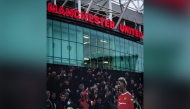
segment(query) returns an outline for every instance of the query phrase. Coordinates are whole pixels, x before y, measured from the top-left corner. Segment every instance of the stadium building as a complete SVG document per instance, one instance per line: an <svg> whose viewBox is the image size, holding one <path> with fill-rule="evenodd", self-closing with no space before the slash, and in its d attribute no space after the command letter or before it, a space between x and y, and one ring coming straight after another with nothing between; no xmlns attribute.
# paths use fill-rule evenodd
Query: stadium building
<svg viewBox="0 0 190 109"><path fill-rule="evenodd" d="M143 1L139 0L53 0L55 1L49 0L47 2L47 64L56 64L76 66L92 68L99 68L113 70L133 72L141 73L144 72L143 40Z"/></svg>

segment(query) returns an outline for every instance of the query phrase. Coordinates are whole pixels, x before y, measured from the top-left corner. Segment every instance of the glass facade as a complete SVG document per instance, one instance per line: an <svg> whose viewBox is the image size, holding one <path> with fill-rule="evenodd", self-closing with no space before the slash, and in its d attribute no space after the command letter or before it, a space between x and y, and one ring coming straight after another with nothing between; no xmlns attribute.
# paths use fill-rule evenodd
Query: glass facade
<svg viewBox="0 0 190 109"><path fill-rule="evenodd" d="M47 63L59 64L77 66L81 66L93 68L99 68L117 70L126 71L143 72L143 45L137 43L123 38L92 29L87 28L75 25L57 21L53 20L47 19Z"/></svg>

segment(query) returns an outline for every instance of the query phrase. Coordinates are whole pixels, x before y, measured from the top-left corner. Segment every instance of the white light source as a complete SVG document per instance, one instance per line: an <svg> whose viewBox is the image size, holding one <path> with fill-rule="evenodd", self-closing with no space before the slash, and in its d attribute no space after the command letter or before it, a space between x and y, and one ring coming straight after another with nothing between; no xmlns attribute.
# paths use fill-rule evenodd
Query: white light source
<svg viewBox="0 0 190 109"><path fill-rule="evenodd" d="M84 58L84 60L89 60L89 58Z"/></svg>
<svg viewBox="0 0 190 109"><path fill-rule="evenodd" d="M108 64L108 61L107 61L102 62Z"/></svg>
<svg viewBox="0 0 190 109"><path fill-rule="evenodd" d="M88 44L88 42L84 42L84 44Z"/></svg>
<svg viewBox="0 0 190 109"><path fill-rule="evenodd" d="M84 35L83 37L85 38L89 38L88 35Z"/></svg>
<svg viewBox="0 0 190 109"><path fill-rule="evenodd" d="M106 40L100 40L100 42L108 43L107 42Z"/></svg>

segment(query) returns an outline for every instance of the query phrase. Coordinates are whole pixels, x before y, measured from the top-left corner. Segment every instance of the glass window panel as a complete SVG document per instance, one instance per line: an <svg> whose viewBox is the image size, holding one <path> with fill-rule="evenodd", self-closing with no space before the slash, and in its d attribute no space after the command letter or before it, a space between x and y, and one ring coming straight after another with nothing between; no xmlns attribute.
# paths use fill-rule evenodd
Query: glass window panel
<svg viewBox="0 0 190 109"><path fill-rule="evenodd" d="M139 58L139 72L142 72L142 58Z"/></svg>
<svg viewBox="0 0 190 109"><path fill-rule="evenodd" d="M116 52L116 57L115 55L116 62L115 66L120 67L120 61L121 63L120 56L120 52Z"/></svg>
<svg viewBox="0 0 190 109"><path fill-rule="evenodd" d="M70 41L76 42L76 30L75 25L73 25L69 24L69 37Z"/></svg>
<svg viewBox="0 0 190 109"><path fill-rule="evenodd" d="M138 55L137 49L137 45L138 44L134 43L134 49L133 47L134 51L134 55Z"/></svg>
<svg viewBox="0 0 190 109"><path fill-rule="evenodd" d="M110 44L110 48L111 50L115 50L115 45L114 36L112 35L111 34L109 38Z"/></svg>
<svg viewBox="0 0 190 109"><path fill-rule="evenodd" d="M53 26L53 31L59 31L60 33L61 29L61 28L56 26Z"/></svg>
<svg viewBox="0 0 190 109"><path fill-rule="evenodd" d="M97 68L97 61L98 61L97 57L98 53L97 55L98 51L97 53L97 47L93 46L91 46L91 67L93 68Z"/></svg>
<svg viewBox="0 0 190 109"><path fill-rule="evenodd" d="M97 58L98 52L97 51L97 47L93 46L91 46L91 58Z"/></svg>
<svg viewBox="0 0 190 109"><path fill-rule="evenodd" d="M82 61L77 61L77 66L82 66L83 67L84 66L84 62Z"/></svg>
<svg viewBox="0 0 190 109"><path fill-rule="evenodd" d="M54 58L54 62L52 63L57 64L61 64L61 58Z"/></svg>
<svg viewBox="0 0 190 109"><path fill-rule="evenodd" d="M131 55L129 55L129 71L132 71L133 69L133 56Z"/></svg>
<svg viewBox="0 0 190 109"><path fill-rule="evenodd" d="M133 51L133 42L131 41L129 41L129 54L132 54L130 55L134 54Z"/></svg>
<svg viewBox="0 0 190 109"><path fill-rule="evenodd" d="M84 60L89 61L91 57L90 48L90 46L86 44L84 44L84 50L83 48L84 52Z"/></svg>
<svg viewBox="0 0 190 109"><path fill-rule="evenodd" d="M61 32L59 27L53 27L53 38L60 39L61 39Z"/></svg>
<svg viewBox="0 0 190 109"><path fill-rule="evenodd" d="M66 23L61 23L61 27L62 37L63 40L68 40L69 35L68 32L68 24Z"/></svg>
<svg viewBox="0 0 190 109"><path fill-rule="evenodd" d="M104 57L109 57L110 53L109 55L109 50L108 49L104 49Z"/></svg>
<svg viewBox="0 0 190 109"><path fill-rule="evenodd" d="M68 40L69 35L67 29L62 29L62 39L64 40Z"/></svg>
<svg viewBox="0 0 190 109"><path fill-rule="evenodd" d="M79 60L83 61L84 60L83 56L83 52L80 51L83 51L83 44L77 43L77 60Z"/></svg>
<svg viewBox="0 0 190 109"><path fill-rule="evenodd" d="M77 42L82 43L83 43L83 32L82 28L83 27L77 26Z"/></svg>
<svg viewBox="0 0 190 109"><path fill-rule="evenodd" d="M125 64L125 68L128 72L129 70L129 64L130 66L129 59L130 59L129 54L126 53L124 58Z"/></svg>
<svg viewBox="0 0 190 109"><path fill-rule="evenodd" d="M97 37L96 32L95 30L91 30L91 35L90 39L91 37L90 41L91 40L90 44L94 46L97 46L97 39L98 41Z"/></svg>
<svg viewBox="0 0 190 109"><path fill-rule="evenodd" d="M115 37L115 45L116 51L120 51L120 44L119 37Z"/></svg>
<svg viewBox="0 0 190 109"><path fill-rule="evenodd" d="M90 66L90 60L84 60L84 67L85 67L89 68Z"/></svg>
<svg viewBox="0 0 190 109"><path fill-rule="evenodd" d="M61 28L69 29L68 28L68 23L62 22L61 23Z"/></svg>
<svg viewBox="0 0 190 109"><path fill-rule="evenodd" d="M103 48L98 48L97 58L98 57L103 57L104 55Z"/></svg>
<svg viewBox="0 0 190 109"><path fill-rule="evenodd" d="M62 59L62 64L65 65L69 65L69 60L67 59Z"/></svg>
<svg viewBox="0 0 190 109"><path fill-rule="evenodd" d="M52 38L47 38L47 56L53 56L53 45Z"/></svg>
<svg viewBox="0 0 190 109"><path fill-rule="evenodd" d="M47 57L47 63L53 63L53 57Z"/></svg>
<svg viewBox="0 0 190 109"><path fill-rule="evenodd" d="M83 39L84 43L83 41L84 44L89 44L90 42L90 33L89 29L85 28L83 28L84 33L83 34Z"/></svg>
<svg viewBox="0 0 190 109"><path fill-rule="evenodd" d="M104 68L108 69L110 65L110 59L109 50L108 49L104 49L104 59L103 64L104 62Z"/></svg>
<svg viewBox="0 0 190 109"><path fill-rule="evenodd" d="M61 28L60 27L61 23L58 21L53 20L53 26Z"/></svg>
<svg viewBox="0 0 190 109"><path fill-rule="evenodd" d="M47 25L47 37L52 37L52 25Z"/></svg>
<svg viewBox="0 0 190 109"><path fill-rule="evenodd" d="M110 51L110 65L113 69L115 65L115 51L111 50Z"/></svg>
<svg viewBox="0 0 190 109"><path fill-rule="evenodd" d="M76 43L74 42L70 42L70 59L72 59L76 60L76 52L77 54L76 49Z"/></svg>
<svg viewBox="0 0 190 109"><path fill-rule="evenodd" d="M68 41L66 41L62 40L62 58L66 58L69 59L69 46Z"/></svg>
<svg viewBox="0 0 190 109"><path fill-rule="evenodd" d="M56 39L52 40L54 41L54 57L61 57L61 40Z"/></svg>
<svg viewBox="0 0 190 109"><path fill-rule="evenodd" d="M124 43L125 47L124 50L125 48L125 53L129 54L129 49L128 40L125 39L125 45Z"/></svg>
<svg viewBox="0 0 190 109"><path fill-rule="evenodd" d="M103 42L104 48L109 49L109 35L105 33L104 32L104 37Z"/></svg>
<svg viewBox="0 0 190 109"><path fill-rule="evenodd" d="M141 64L141 58L138 58L136 62L136 64L135 68L136 66L135 71L138 72L139 72L139 68Z"/></svg>
<svg viewBox="0 0 190 109"><path fill-rule="evenodd" d="M121 54L120 57L121 67L124 71L125 66L124 55L124 53L120 53Z"/></svg>
<svg viewBox="0 0 190 109"><path fill-rule="evenodd" d="M103 49L103 41L104 43L103 38L103 33L98 31L97 33L98 43L98 47L102 47Z"/></svg>
<svg viewBox="0 0 190 109"><path fill-rule="evenodd" d="M98 61L98 68L103 68L103 55L104 57L103 52L103 48L98 48L98 55L97 53Z"/></svg>
<svg viewBox="0 0 190 109"><path fill-rule="evenodd" d="M124 46L125 39L121 38L120 39L120 44L121 52L122 52L126 51L124 50L125 48L125 44Z"/></svg>
<svg viewBox="0 0 190 109"><path fill-rule="evenodd" d="M70 65L73 66L77 66L77 64L76 60L70 60Z"/></svg>
<svg viewBox="0 0 190 109"><path fill-rule="evenodd" d="M131 67L132 71L135 71L137 60L138 59L137 55L131 55Z"/></svg>

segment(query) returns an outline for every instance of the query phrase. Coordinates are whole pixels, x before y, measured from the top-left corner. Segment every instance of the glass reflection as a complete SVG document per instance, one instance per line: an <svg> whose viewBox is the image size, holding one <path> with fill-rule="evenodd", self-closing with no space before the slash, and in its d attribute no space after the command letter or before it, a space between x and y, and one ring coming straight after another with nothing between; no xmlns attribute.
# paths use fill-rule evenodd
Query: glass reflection
<svg viewBox="0 0 190 109"><path fill-rule="evenodd" d="M91 29L86 28L62 22L57 21L53 21L48 19L47 22L47 55L47 59L48 63L58 63L66 65L82 66L86 67L97 68L111 69L113 70L132 71L141 72L144 70L143 67L144 66L143 61L143 45L135 43L135 42L116 36Z"/></svg>

